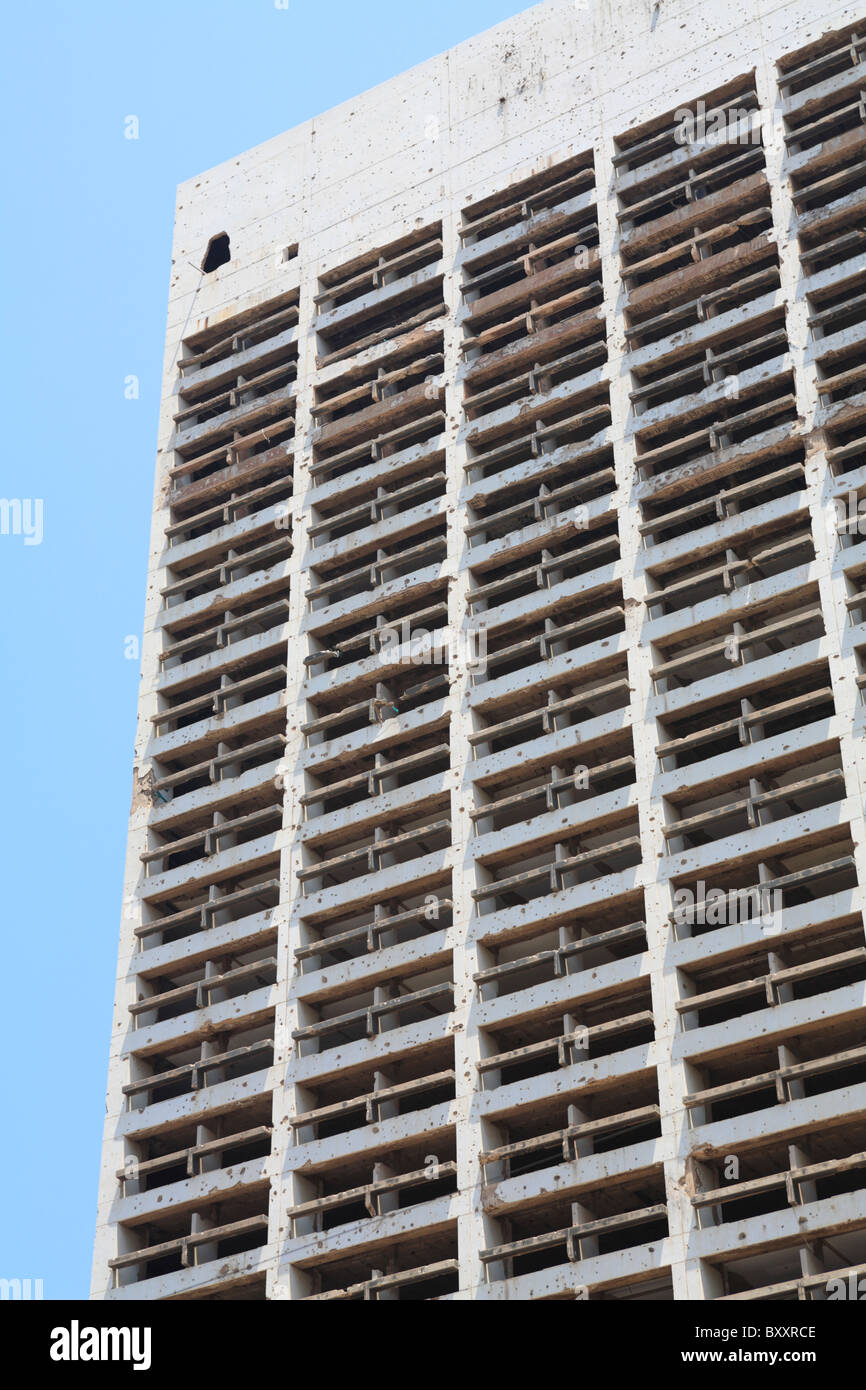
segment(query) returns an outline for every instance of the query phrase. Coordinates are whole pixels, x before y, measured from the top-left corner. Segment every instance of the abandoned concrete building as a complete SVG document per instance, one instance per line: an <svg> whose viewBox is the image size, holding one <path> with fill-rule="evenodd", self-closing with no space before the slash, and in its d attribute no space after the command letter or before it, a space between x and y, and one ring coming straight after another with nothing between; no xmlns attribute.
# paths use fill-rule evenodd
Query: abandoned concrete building
<svg viewBox="0 0 866 1390"><path fill-rule="evenodd" d="M866 786L866 11L812 1L553 0L180 187L178 201L143 656L143 671L92 1296L111 1300L824 1300L866 1266L866 987L864 790Z"/></svg>

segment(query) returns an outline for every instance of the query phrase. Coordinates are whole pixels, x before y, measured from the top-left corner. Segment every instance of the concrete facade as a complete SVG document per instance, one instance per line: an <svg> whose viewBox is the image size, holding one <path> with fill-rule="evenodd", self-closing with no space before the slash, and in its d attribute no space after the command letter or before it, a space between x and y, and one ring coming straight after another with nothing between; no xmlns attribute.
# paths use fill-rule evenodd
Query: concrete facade
<svg viewBox="0 0 866 1390"><path fill-rule="evenodd" d="M543 5L180 187L178 199L143 653L143 672L92 1293L96 1299L826 1299L866 1266L866 982L863 722L866 494L866 14L836 4L565 1Z"/></svg>

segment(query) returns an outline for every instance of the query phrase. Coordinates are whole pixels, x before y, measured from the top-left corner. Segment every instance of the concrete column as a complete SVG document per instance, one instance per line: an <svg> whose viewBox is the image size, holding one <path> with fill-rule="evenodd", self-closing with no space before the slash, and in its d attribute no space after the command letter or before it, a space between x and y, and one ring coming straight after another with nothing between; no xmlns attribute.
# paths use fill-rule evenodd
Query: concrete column
<svg viewBox="0 0 866 1390"><path fill-rule="evenodd" d="M651 677L652 651L641 635L648 616L644 601L649 591L639 528L641 516L635 493L638 477L633 439L634 422L630 409L622 281L620 277L617 202L611 175L615 144L611 138L596 143L601 266L608 314L608 366L617 489L614 500L618 512L636 776L635 796L638 807L642 862L634 876L643 885L662 1135L659 1151L663 1156L674 1298L703 1298L700 1270L689 1260L689 1241L698 1224L687 1192L686 1167L690 1144L683 1097L689 1089L684 1067L672 1061L671 1052L678 1025L676 978L665 963L673 935L667 918L674 905L670 884L660 877L667 855L663 831L666 815L664 800L652 793L657 773L656 744L662 741L661 730L645 711L654 691Z"/></svg>

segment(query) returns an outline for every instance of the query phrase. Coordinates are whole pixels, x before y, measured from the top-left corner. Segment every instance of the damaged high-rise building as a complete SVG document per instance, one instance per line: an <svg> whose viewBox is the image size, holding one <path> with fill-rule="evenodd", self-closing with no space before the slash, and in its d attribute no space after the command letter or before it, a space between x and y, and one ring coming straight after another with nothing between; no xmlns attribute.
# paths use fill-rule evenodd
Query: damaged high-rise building
<svg viewBox="0 0 866 1390"><path fill-rule="evenodd" d="M866 1266L866 983L863 693L866 672L866 11L812 1L553 0L181 187L177 209L134 781L93 1286L102 1299L495 1300L824 1300Z"/></svg>

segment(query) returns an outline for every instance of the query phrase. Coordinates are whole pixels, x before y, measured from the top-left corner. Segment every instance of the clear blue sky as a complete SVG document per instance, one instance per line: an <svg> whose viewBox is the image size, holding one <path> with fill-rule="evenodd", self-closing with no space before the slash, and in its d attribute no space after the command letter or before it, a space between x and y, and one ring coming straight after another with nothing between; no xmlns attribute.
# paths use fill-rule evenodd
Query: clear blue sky
<svg viewBox="0 0 866 1390"><path fill-rule="evenodd" d="M5 21L5 223L0 261L5 315L3 379L6 393L0 499L42 499L42 543L26 545L24 534L0 534L0 678L2 912L5 918L0 1015L3 1144L0 1148L0 1278L43 1278L45 1298L85 1297L88 1292L139 672L124 655L125 637L141 632L175 185L523 10L521 0L290 0L286 10L269 0L43 0L8 8ZM139 141L123 138L127 115L140 118ZM124 399L124 379L139 376L140 399ZM29 516L31 539L38 537L36 511Z"/></svg>

